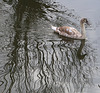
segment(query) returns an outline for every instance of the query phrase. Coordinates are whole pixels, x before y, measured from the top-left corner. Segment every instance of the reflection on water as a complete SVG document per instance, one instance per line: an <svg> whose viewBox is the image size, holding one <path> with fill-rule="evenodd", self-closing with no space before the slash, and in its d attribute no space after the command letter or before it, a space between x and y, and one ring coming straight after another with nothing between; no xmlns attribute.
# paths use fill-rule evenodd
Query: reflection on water
<svg viewBox="0 0 100 93"><path fill-rule="evenodd" d="M77 93L77 92L81 93L87 85L91 85L92 83L92 66L94 63L94 59L93 49L91 48L89 43L88 43L84 40L80 41L76 41L62 38L63 37L59 37L48 29L49 26L45 27L45 26L49 24L51 20L49 20L46 14L45 9L52 9L56 11L49 11L48 12L56 13L54 12L56 12L60 15L61 11L57 11L56 10L57 6L53 5L53 3L51 7L51 2L41 2L29 0L29 2L26 1L28 0L19 0L15 6L13 6L15 10L14 19L14 27L15 35L10 35L13 37L11 41L13 46L7 55L8 56L7 63L4 64L4 66L0 66L0 90L4 93ZM71 21L67 20L67 21L69 25ZM9 0L9 2L11 1L12 2L14 0ZM73 23L71 25L75 23L73 21Z"/></svg>

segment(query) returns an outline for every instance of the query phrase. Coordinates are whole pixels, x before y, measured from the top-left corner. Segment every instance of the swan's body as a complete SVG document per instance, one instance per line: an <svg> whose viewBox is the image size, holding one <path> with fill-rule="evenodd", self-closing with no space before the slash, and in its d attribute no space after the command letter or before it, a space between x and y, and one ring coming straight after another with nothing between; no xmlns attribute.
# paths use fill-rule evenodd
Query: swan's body
<svg viewBox="0 0 100 93"><path fill-rule="evenodd" d="M60 27L56 27L52 26L52 29L56 32L60 34L58 35L60 35L71 38L76 39L85 39L86 38L85 33L85 23L89 23L88 22L86 18L82 18L84 19L81 19L80 23L81 29L81 33L74 28L72 27L66 26Z"/></svg>

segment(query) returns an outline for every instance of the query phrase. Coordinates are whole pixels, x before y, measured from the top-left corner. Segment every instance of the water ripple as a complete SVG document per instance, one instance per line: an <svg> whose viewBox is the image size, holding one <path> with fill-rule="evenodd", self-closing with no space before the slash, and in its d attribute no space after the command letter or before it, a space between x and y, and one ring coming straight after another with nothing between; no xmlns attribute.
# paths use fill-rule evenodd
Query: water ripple
<svg viewBox="0 0 100 93"><path fill-rule="evenodd" d="M2 92L3 93L64 93L68 92L69 93L73 93L82 92L87 85L92 85L92 78L93 68L95 60L95 55L94 50L89 42L90 41L81 41L63 38L54 33L53 32L50 28L50 24L61 25L67 24L71 26L72 25L79 28L78 24L77 24L78 20L78 16L74 15L73 15L72 11L65 9L64 11L64 7L55 2L38 2L38 0L35 1L29 0L31 2L27 2L27 0L20 0L19 2L15 0L17 3L13 4L13 0L8 0L11 5L12 3L12 8L15 9L14 12L12 19L14 21L9 21L8 19L7 24L15 23L13 25L7 25L7 26L12 29L10 30L10 34L6 36L5 40L4 45L0 45L2 46L2 53L4 54L0 54L1 59L0 68L0 88ZM63 7L60 10L59 7ZM67 14L67 17L64 16ZM75 24L76 19L77 21Z"/></svg>

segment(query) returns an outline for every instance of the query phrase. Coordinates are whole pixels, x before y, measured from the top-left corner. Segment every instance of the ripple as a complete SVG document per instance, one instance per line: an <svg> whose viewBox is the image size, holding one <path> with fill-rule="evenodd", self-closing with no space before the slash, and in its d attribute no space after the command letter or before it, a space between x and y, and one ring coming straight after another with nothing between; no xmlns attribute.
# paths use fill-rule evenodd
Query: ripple
<svg viewBox="0 0 100 93"><path fill-rule="evenodd" d="M26 2L21 1L23 2L18 1L18 2L14 4L12 0L11 1L11 6L8 2L9 5L4 4L6 8L12 6L14 8L13 16L7 20L6 21L7 26L5 26L6 30L4 31L10 32L10 34L6 33L2 39L1 41L4 42L0 45L3 47L2 50L5 55L2 55L2 60L1 60L3 64L0 64L0 69L1 73L0 74L2 81L0 81L0 89L2 89L2 92L27 93L52 93L64 93L67 91L70 93L78 92L83 91L85 86L90 85L92 85L92 73L95 60L95 56L94 52L95 50L88 41L84 41L68 39L63 37L61 37L53 32L50 27L51 24L58 26L63 25L67 25L77 27L78 27L79 30L79 24L77 23L79 18L76 14L74 16L73 10L70 10L56 2L52 2L46 1L44 2L36 0L36 1L29 0L29 2L25 1Z"/></svg>

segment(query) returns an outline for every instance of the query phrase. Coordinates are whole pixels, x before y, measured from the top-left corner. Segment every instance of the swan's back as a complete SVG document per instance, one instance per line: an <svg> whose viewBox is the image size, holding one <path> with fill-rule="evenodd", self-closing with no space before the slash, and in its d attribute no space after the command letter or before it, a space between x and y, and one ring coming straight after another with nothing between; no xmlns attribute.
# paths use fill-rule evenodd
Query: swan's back
<svg viewBox="0 0 100 93"><path fill-rule="evenodd" d="M60 35L71 38L76 38L77 39L82 37L81 33L74 28L72 27L66 26L62 26L64 27L56 27L55 32L59 33L59 35Z"/></svg>
<svg viewBox="0 0 100 93"><path fill-rule="evenodd" d="M80 32L78 32L75 28L66 26L62 26L64 27L58 27L58 28L60 32L59 34L63 33L70 37L72 36L75 37L81 37L82 36Z"/></svg>

